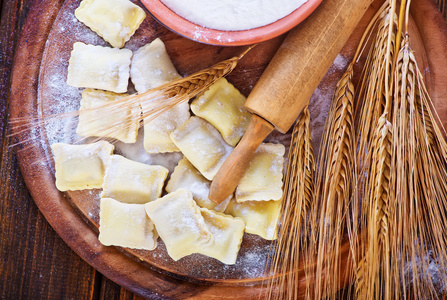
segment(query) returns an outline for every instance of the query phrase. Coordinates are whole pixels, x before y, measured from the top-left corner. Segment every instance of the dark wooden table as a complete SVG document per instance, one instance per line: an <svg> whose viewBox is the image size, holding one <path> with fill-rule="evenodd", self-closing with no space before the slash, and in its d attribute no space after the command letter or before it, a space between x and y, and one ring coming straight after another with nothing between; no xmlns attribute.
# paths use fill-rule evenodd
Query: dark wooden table
<svg viewBox="0 0 447 300"><path fill-rule="evenodd" d="M19 35L30 8L35 0L9 0L0 2L1 6L0 33L0 113L1 117L0 128L0 266L0 299L22 299L31 298L68 299L139 299L139 297L109 280L85 262L70 249L49 225L31 198L18 167L18 163L9 138L8 116L11 68ZM437 0L440 6L445 9L445 0Z"/></svg>
<svg viewBox="0 0 447 300"><path fill-rule="evenodd" d="M11 68L18 39L22 27L34 0L1 0L0 39L0 139L0 287L0 299L25 299L29 298L68 299L142 299L109 280L85 262L67 246L46 221L31 198L18 167L18 163L9 137L8 118Z"/></svg>

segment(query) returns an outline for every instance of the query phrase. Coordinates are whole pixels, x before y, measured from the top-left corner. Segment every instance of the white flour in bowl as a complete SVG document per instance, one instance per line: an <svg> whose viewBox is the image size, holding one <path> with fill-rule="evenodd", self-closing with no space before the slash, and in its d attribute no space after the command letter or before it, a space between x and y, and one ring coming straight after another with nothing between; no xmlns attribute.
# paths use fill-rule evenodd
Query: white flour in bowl
<svg viewBox="0 0 447 300"><path fill-rule="evenodd" d="M288 15L306 2L308 0L187 0L161 0L165 5L177 14L186 19L192 22L205 27L213 29L233 31L250 29L260 27L274 22Z"/></svg>

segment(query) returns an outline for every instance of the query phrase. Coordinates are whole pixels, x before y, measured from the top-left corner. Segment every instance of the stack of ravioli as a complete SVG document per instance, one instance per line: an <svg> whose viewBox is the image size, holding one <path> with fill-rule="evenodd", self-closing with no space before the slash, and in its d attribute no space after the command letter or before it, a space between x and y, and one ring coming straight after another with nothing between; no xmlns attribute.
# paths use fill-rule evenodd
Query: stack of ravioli
<svg viewBox="0 0 447 300"><path fill-rule="evenodd" d="M198 253L215 258L226 264L235 264L244 233L255 234L269 240L276 239L280 205L285 147L281 144L264 143L258 149L234 194L218 206L208 198L210 184L223 162L240 140L248 125L250 113L244 109L245 98L227 79L221 79L189 103L179 104L144 124L144 149L148 154L181 152L183 157L170 175L168 168L158 165L151 165L131 160L121 155L114 154L114 145L104 140L88 144L73 145L64 143L57 143L52 145L55 162L56 187L61 191L91 189L101 189L99 239L102 244L138 249L152 250L156 248L159 236L164 243L168 253L174 261L193 253ZM127 96L129 77L137 93L143 93L181 77L170 60L163 42L158 38L134 52L123 48L145 18L145 13L140 7L127 0L83 0L75 13L78 19L106 40L112 47L89 45L78 42L74 44L69 62L67 83L72 86L83 88L77 134L83 137L95 137L135 144L140 126L138 116L142 113L140 105L130 106L127 112L121 112L118 119L105 116L101 118L95 115L95 108L118 101Z"/></svg>

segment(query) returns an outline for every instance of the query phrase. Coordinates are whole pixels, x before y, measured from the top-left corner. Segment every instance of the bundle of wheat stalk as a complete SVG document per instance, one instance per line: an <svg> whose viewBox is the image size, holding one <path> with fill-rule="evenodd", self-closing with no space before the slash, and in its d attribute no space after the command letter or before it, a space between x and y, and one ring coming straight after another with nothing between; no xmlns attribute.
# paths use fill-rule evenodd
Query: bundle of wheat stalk
<svg viewBox="0 0 447 300"><path fill-rule="evenodd" d="M341 278L352 275L355 285L354 295L359 299L430 299L439 297L447 288L447 146L434 109L409 43L408 23L410 1L401 1L400 10L396 0L386 1L368 26L353 60L338 83L327 118L319 156L314 195L307 215L298 214L293 209L306 194L299 195L288 191L299 191L304 184L298 180L307 169L301 162L309 154L294 148L303 146L292 142L290 151L303 156L290 155L288 169L297 170L295 179L290 171L286 177L282 224L276 250L273 256L275 274L282 270L279 287L286 290L279 293L278 298L294 299L297 295L317 299L324 297L336 298ZM376 32L362 72L360 84L356 98L352 83L353 67L366 39L372 32ZM343 240L347 235L350 239L353 274L345 274L339 255ZM303 291L298 290L301 280L296 276L304 268L307 278L315 280ZM358 123L354 124L356 114L353 109L355 98L357 103ZM304 267L297 268L297 261L304 261ZM295 232L298 227L302 232Z"/></svg>
<svg viewBox="0 0 447 300"><path fill-rule="evenodd" d="M352 191L355 186L356 175L355 160L354 105L353 66L373 26L374 22L368 27L353 60L337 85L327 117L319 155L319 164L315 189L311 194L308 187L313 186L310 167L315 167L313 161L305 158L313 157L312 148L305 145L311 142L303 136L301 144L296 142L296 132L304 131L303 118L309 118L307 108L302 114L294 127L284 188L281 225L275 250L272 256L272 265L271 272L274 278L278 273L281 277L273 282L278 283L279 291L276 296L279 299L313 298L317 299L336 294L344 280L339 277L350 278L353 274L342 274L345 268L342 264L341 255L341 247L345 237L345 227L351 235L356 235L357 231L350 228L356 222L349 217L348 209L350 205ZM384 4L372 20L377 20L386 7ZM269 287L270 298L275 285L271 283ZM309 204L305 206L301 202L305 200ZM299 275L308 277L303 280ZM299 284L305 281L305 286Z"/></svg>
<svg viewBox="0 0 447 300"><path fill-rule="evenodd" d="M357 294L360 299L399 299L403 298L430 299L439 297L440 288L447 283L446 248L447 234L446 230L447 180L446 144L441 131L432 112L432 106L414 55L409 46L408 22L410 1L402 1L399 16L398 27L391 22L386 25L388 30L377 34L385 34L387 40L386 49L385 72L379 74L370 70L365 71L381 81L371 88L382 93L380 99L372 97L364 97L364 113L372 113L365 107L383 100L380 111L374 112L378 119L361 119L359 126L360 151L358 160L364 162L361 193L362 204L360 229L366 232L361 251L362 255L357 268ZM396 1L392 1L383 20L394 19L397 9ZM433 268L437 268L438 278L434 278L432 272ZM364 80L364 84L371 83L370 75ZM405 24L404 35L400 34ZM364 128L371 128L367 132Z"/></svg>

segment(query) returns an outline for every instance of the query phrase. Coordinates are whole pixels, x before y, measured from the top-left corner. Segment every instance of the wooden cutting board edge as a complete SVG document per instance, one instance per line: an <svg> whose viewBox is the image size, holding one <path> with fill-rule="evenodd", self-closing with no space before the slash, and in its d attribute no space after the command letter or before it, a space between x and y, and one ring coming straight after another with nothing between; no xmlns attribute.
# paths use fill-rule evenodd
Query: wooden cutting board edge
<svg viewBox="0 0 447 300"><path fill-rule="evenodd" d="M22 174L33 197L40 210L52 226L69 246L88 263L115 282L145 297L156 298L206 298L218 295L236 295L247 298L259 297L260 287L252 287L196 284L160 273L124 255L114 247L106 247L98 243L96 232L81 218L60 192L56 190L51 170L47 164L32 164L45 158L45 150L39 141L33 141L26 144L22 144L16 148ZM41 60L48 34L61 6L64 1L58 0L35 2L22 30L14 63L11 94L10 117L22 117L36 112L37 87ZM447 121L446 80L447 32L446 25L440 13L433 13L436 8L433 1L414 1L413 13L423 41L430 44L427 54L430 65L428 76L432 76L429 88L444 125ZM27 136L19 135L17 141L24 140ZM434 17L427 17L427 12Z"/></svg>
<svg viewBox="0 0 447 300"><path fill-rule="evenodd" d="M114 247L105 247L98 242L97 234L79 215L66 199L63 193L57 191L49 164L39 164L34 162L45 161L45 150L40 141L33 140L16 146L15 150L17 154L22 174L33 198L40 210L51 225L66 243L82 258L100 272L117 283L144 297L153 298L159 298L184 299L192 297L199 298L207 298L219 295L239 295L251 298L257 297L259 288L247 288L242 286L208 285L199 285L184 280L171 277L151 269L137 261L126 256ZM37 111L37 91L41 59L45 48L45 44L53 23L64 1L58 0L48 0L34 3L23 27L14 61L12 80L10 113L12 118L30 116ZM26 134L21 134L14 137L17 142L27 138Z"/></svg>

